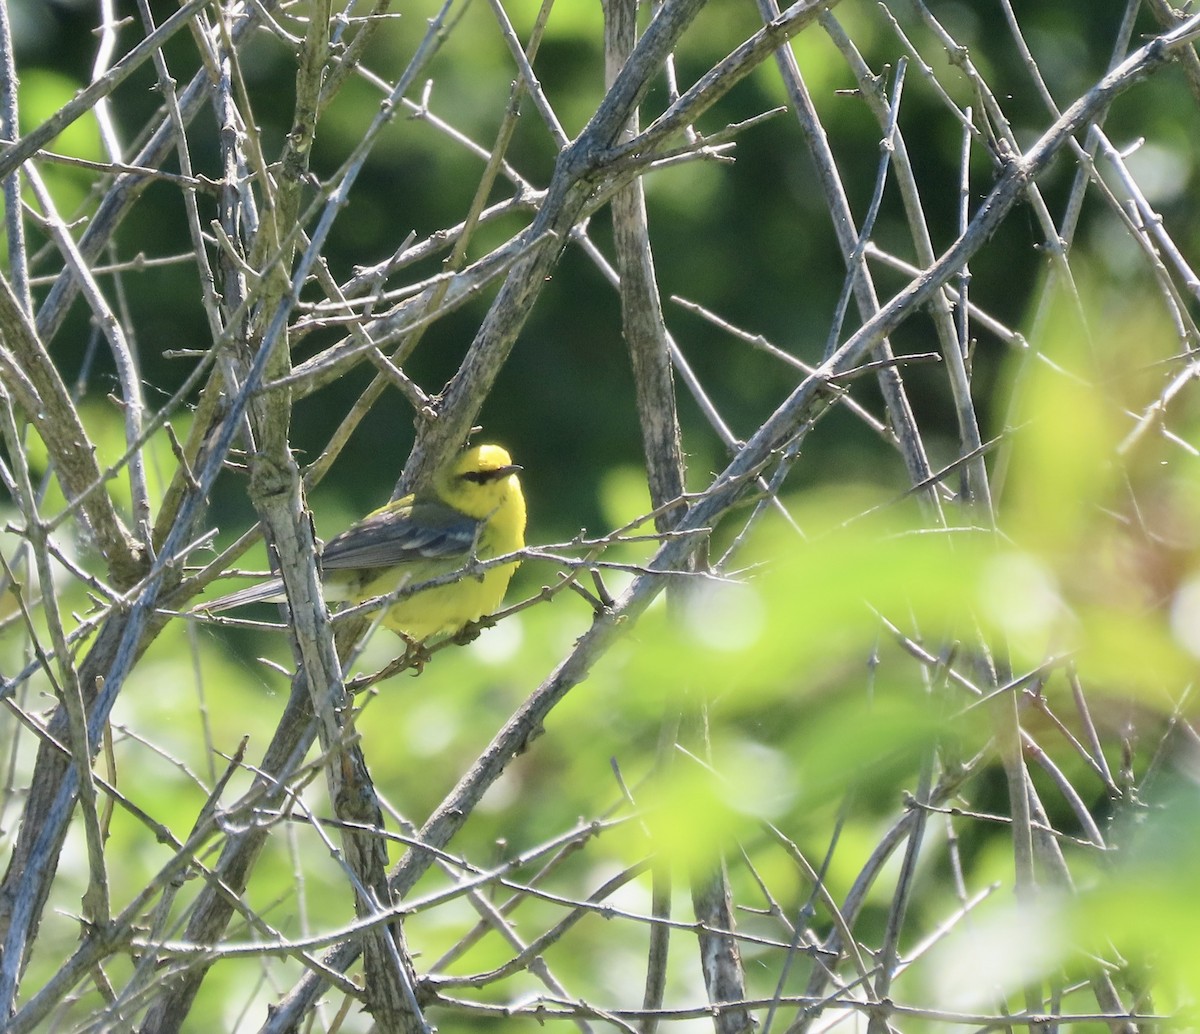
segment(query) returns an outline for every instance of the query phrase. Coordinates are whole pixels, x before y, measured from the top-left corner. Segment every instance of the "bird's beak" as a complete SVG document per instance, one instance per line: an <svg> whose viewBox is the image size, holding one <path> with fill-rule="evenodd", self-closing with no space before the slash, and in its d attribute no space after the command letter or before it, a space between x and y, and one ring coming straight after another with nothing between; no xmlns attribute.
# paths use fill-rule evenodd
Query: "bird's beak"
<svg viewBox="0 0 1200 1034"><path fill-rule="evenodd" d="M496 473L499 476L507 476L523 470L522 466L518 464L511 464L497 468Z"/></svg>

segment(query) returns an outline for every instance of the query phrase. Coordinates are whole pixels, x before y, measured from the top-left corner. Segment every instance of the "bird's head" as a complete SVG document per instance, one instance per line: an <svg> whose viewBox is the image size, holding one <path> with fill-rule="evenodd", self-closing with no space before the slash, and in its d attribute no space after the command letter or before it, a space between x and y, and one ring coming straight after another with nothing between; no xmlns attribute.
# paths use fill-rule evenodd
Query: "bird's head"
<svg viewBox="0 0 1200 1034"><path fill-rule="evenodd" d="M512 462L511 455L502 447L491 443L470 448L462 453L438 477L439 496L473 518L481 519L491 514L511 497L520 497L520 486L516 475L522 468Z"/></svg>

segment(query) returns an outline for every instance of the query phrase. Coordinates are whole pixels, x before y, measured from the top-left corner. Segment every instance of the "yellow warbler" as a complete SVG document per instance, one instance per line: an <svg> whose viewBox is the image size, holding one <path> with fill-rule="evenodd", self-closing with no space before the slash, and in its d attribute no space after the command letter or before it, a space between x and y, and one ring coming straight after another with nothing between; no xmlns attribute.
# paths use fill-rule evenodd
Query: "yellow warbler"
<svg viewBox="0 0 1200 1034"><path fill-rule="evenodd" d="M520 469L503 447L489 444L470 448L434 477L428 489L385 505L328 542L320 555L325 600L360 602L449 574L465 566L472 557L485 560L522 549L527 512L517 473ZM412 640L420 642L440 633L453 632L498 609L518 563L514 561L444 585L423 589L388 606L382 621L387 627ZM283 601L282 580L274 579L201 605L198 611L218 611L257 601Z"/></svg>

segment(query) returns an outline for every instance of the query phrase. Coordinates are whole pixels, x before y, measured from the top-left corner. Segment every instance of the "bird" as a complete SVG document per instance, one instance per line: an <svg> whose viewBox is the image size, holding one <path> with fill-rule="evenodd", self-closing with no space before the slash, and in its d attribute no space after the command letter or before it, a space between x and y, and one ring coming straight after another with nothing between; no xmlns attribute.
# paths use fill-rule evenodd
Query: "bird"
<svg viewBox="0 0 1200 1034"><path fill-rule="evenodd" d="M325 600L359 603L459 571L474 559L486 560L522 550L525 544L526 506L518 475L522 469L503 446L484 443L467 449L434 475L426 489L384 505L330 540L319 554ZM421 589L386 606L381 623L411 643L420 643L443 633L454 633L498 609L519 563L518 559L445 584ZM283 602L283 580L276 578L199 605L198 612L217 612L259 601Z"/></svg>

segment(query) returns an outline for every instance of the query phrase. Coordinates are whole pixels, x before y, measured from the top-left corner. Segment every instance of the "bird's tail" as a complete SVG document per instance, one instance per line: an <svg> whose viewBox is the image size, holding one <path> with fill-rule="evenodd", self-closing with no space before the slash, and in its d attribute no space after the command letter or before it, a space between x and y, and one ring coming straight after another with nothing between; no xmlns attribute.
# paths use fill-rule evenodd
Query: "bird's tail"
<svg viewBox="0 0 1200 1034"><path fill-rule="evenodd" d="M223 611L254 602L285 602L282 579L274 578L262 583L242 589L210 601L203 602L193 609L198 613Z"/></svg>

